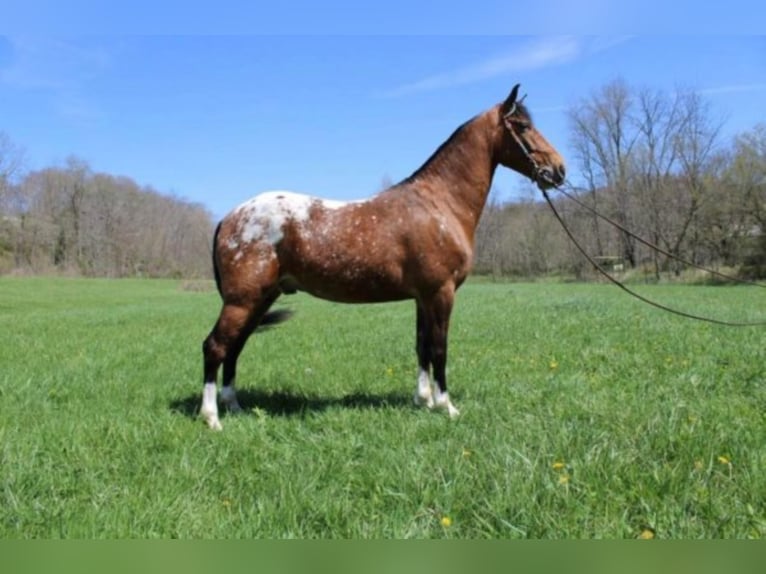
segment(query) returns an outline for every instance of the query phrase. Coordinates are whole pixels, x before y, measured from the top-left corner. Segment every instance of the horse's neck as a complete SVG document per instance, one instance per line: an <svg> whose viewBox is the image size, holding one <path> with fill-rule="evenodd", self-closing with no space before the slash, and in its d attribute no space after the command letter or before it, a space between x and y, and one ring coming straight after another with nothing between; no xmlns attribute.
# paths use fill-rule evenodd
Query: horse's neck
<svg viewBox="0 0 766 574"><path fill-rule="evenodd" d="M496 129L494 129L491 116L493 109L474 118L458 128L442 146L406 181L414 185L424 194L431 194L439 206L452 209L472 237L486 201L497 164L494 154Z"/></svg>

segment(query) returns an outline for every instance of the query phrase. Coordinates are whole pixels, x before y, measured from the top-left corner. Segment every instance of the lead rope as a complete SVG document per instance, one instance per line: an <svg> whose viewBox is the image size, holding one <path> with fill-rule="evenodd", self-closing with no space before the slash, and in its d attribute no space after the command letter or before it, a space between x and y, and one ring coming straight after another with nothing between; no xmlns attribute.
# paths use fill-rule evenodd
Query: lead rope
<svg viewBox="0 0 766 574"><path fill-rule="evenodd" d="M615 220L602 214L593 208L584 203L578 198L561 187L556 189L568 199L584 209L608 223L651 249L688 266L696 268L710 274L732 282L766 288L766 285L761 283L728 275L692 262L668 251L634 233ZM575 189L568 180L567 184L570 188Z"/></svg>
<svg viewBox="0 0 766 574"><path fill-rule="evenodd" d="M720 325L736 327L743 327L762 326L766 325L766 321L752 322L742 322L726 321L698 315L675 309L649 299L630 289L621 282L612 276L597 262L592 258L576 239L562 218L548 194L546 190L542 190L543 195L566 234L580 252L600 274L624 291L643 302L657 308L679 316L691 319Z"/></svg>
<svg viewBox="0 0 766 574"><path fill-rule="evenodd" d="M548 204L567 235L578 250L591 264L597 271L612 283L624 291L641 301L651 306L682 317L714 324L733 327L743 327L766 326L766 321L752 322L741 322L727 321L698 315L675 309L647 298L632 290L611 275L597 262L592 258L576 239L555 207L546 190L541 188L543 194ZM530 151L512 126L508 126L510 133L519 146L522 152L531 163L536 174L539 173L539 168ZM683 260L645 241L615 222L593 211L594 213L648 246L682 262ZM507 121L515 110L515 106L504 116ZM711 273L728 278L729 277L721 273L705 269ZM571 198L567 193L559 189L566 196ZM690 265L697 267L694 263ZM741 282L747 281L737 280Z"/></svg>

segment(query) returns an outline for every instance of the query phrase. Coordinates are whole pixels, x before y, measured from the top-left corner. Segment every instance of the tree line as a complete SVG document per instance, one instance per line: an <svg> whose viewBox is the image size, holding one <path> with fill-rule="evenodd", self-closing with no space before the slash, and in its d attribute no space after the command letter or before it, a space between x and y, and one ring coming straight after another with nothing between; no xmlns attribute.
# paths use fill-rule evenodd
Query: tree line
<svg viewBox="0 0 766 574"><path fill-rule="evenodd" d="M567 183L567 190L587 206L657 246L692 263L714 268L727 267L749 278L766 277L766 126L761 124L727 142L721 140L722 123L714 120L708 103L695 91L666 92L635 88L618 79L572 105L567 112L572 156L568 158L569 172L578 174L576 181ZM526 197L512 202L501 202L491 197L477 232L477 249L475 266L476 272L526 277L555 274L585 278L592 272L589 264L569 241L536 190L529 186ZM680 275L687 266L652 249L569 200L559 197L553 201L576 237L607 269L637 273L648 279L659 279L663 274Z"/></svg>
<svg viewBox="0 0 766 574"><path fill-rule="evenodd" d="M573 104L567 112L572 156L567 158L568 172L576 174L566 188L585 204L665 250L702 266L731 268L749 278L766 277L766 123L762 123L728 141L721 140L722 123L715 120L706 101L695 91L666 92L635 88L617 79ZM85 161L72 156L63 165L25 173L23 151L0 131L0 272L60 273L112 277L210 277L210 247L213 225L211 214L203 206L141 186L129 178L94 172ZM524 278L559 275L584 279L593 276L589 263L575 250L535 188L529 183L520 200L501 201L492 193L476 234L475 272ZM681 274L686 266L651 249L567 199L553 195L558 209L586 250L611 270L632 272L657 280L664 274Z"/></svg>
<svg viewBox="0 0 766 574"><path fill-rule="evenodd" d="M212 233L211 215L203 206L159 193L150 187L142 187L129 178L93 172L86 162L71 156L62 167L51 167L22 174L23 152L0 133L0 272L56 273L104 277L206 277L210 275L210 240Z"/></svg>

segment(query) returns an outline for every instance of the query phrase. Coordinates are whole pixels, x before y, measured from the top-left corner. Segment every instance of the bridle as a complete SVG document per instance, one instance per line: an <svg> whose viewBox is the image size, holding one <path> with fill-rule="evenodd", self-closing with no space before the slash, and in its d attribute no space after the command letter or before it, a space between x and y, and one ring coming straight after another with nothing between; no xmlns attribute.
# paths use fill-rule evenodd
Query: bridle
<svg viewBox="0 0 766 574"><path fill-rule="evenodd" d="M532 168L533 175L530 179L542 189L541 180L545 183L554 187L558 187L554 181L549 169L545 167L541 167L535 159L532 154L538 150L528 144L520 134L516 130L514 126L514 121L512 117L517 112L517 103L514 102L509 111L503 115L504 124L519 147L522 153L528 161ZM518 102L523 102L527 95L524 95Z"/></svg>

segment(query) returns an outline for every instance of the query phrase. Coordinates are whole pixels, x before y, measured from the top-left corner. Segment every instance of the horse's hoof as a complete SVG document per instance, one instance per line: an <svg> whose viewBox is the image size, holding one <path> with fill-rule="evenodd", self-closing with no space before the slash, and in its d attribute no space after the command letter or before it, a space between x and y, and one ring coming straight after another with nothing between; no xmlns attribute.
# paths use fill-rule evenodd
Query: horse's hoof
<svg viewBox="0 0 766 574"><path fill-rule="evenodd" d="M433 397L430 393L426 396L422 396L420 393L416 392L413 397L413 402L416 407L422 408L424 407L430 410L434 408L434 402Z"/></svg>
<svg viewBox="0 0 766 574"><path fill-rule="evenodd" d="M239 403L235 401L232 403L226 404L227 411L231 414L238 414L242 412L243 412L243 410L239 404Z"/></svg>
<svg viewBox="0 0 766 574"><path fill-rule="evenodd" d="M223 429L219 419L217 415L208 415L202 412L202 416L205 422L210 429L216 431L222 431Z"/></svg>
<svg viewBox="0 0 766 574"><path fill-rule="evenodd" d="M448 395L445 391L444 393L439 393L435 400L435 408L442 410L446 410L448 414L450 419L455 419L460 415L460 411L453 405Z"/></svg>

